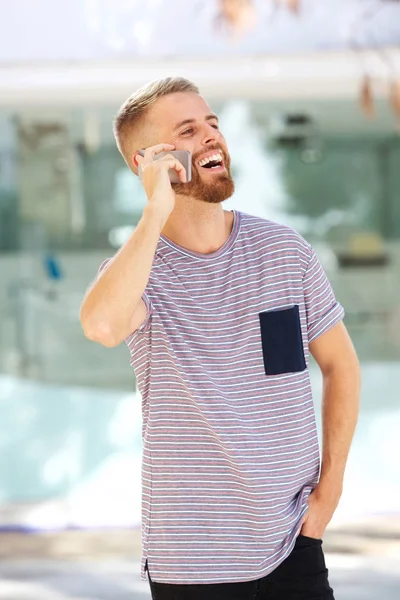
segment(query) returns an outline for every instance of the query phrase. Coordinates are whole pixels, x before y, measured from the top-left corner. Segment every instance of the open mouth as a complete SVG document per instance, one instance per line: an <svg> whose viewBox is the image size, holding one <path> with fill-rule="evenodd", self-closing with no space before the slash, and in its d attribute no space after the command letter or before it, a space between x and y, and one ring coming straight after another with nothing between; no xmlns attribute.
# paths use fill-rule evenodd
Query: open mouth
<svg viewBox="0 0 400 600"><path fill-rule="evenodd" d="M219 169L220 170L224 168L224 163L222 155L220 152L215 152L215 153L199 161L198 163L200 167L211 170L215 170Z"/></svg>

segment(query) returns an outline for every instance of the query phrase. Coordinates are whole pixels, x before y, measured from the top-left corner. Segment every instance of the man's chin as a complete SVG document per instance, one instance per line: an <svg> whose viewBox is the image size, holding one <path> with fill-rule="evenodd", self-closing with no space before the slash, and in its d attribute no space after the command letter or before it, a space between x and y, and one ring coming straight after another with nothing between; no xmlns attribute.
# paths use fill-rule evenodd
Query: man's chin
<svg viewBox="0 0 400 600"><path fill-rule="evenodd" d="M173 188L176 194L194 198L204 202L213 203L219 203L231 197L234 192L234 183L231 177L226 174L221 174L212 182L199 179L188 184L173 184Z"/></svg>
<svg viewBox="0 0 400 600"><path fill-rule="evenodd" d="M200 200L204 202L211 203L219 203L224 201L228 199L233 195L234 191L234 185L232 181L226 178L224 181L215 182L211 185L202 187L194 196Z"/></svg>

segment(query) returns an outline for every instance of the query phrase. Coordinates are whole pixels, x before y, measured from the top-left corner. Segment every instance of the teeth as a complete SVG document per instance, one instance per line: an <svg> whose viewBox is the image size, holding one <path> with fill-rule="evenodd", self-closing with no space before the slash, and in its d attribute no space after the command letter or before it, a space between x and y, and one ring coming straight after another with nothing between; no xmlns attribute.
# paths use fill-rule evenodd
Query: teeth
<svg viewBox="0 0 400 600"><path fill-rule="evenodd" d="M206 158L201 160L198 164L201 166L205 166L207 164L212 161L217 161L221 162L222 160L222 156L220 153L216 153L216 154L210 156Z"/></svg>

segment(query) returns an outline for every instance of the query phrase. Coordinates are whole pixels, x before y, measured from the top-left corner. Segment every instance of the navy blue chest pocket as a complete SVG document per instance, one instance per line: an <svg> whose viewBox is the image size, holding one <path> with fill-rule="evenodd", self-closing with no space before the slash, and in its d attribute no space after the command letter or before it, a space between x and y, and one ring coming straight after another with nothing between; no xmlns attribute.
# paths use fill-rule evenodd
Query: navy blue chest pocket
<svg viewBox="0 0 400 600"><path fill-rule="evenodd" d="M287 373L300 372L306 370L306 364L303 345L299 310L299 306L295 305L286 309L266 311L259 313L261 335L263 356L265 371L266 375L277 375Z"/></svg>

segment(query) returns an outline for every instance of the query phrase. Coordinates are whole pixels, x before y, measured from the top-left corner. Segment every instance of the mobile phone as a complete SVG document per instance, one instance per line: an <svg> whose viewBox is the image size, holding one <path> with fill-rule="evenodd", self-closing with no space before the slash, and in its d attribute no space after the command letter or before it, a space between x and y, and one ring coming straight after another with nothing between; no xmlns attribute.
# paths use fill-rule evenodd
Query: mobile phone
<svg viewBox="0 0 400 600"><path fill-rule="evenodd" d="M158 160L168 154L173 155L182 164L186 171L187 182L190 182L192 177L192 157L190 152L185 150L175 150L177 151L163 152L155 155L154 160ZM169 175L171 183L182 183L180 180L178 175L174 169L169 169ZM140 165L138 171L140 180L142 177ZM144 149L138 152L142 156L144 156Z"/></svg>

